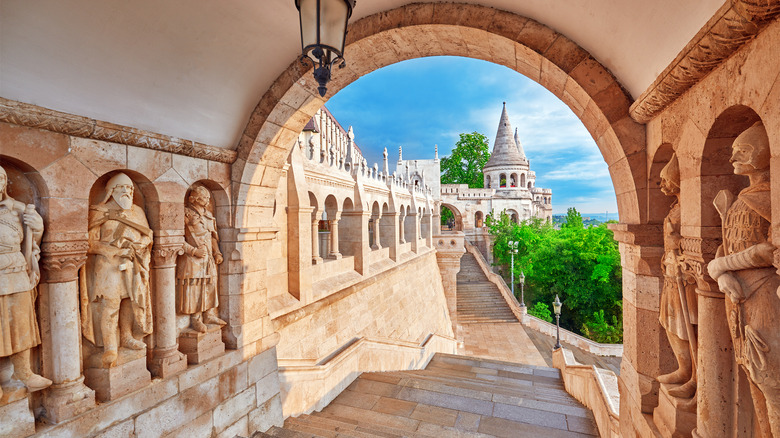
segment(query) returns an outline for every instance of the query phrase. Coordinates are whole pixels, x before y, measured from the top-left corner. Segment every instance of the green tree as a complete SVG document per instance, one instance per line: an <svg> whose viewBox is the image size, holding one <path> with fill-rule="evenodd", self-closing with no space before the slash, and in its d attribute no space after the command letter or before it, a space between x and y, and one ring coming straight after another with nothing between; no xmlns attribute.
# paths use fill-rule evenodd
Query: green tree
<svg viewBox="0 0 780 438"><path fill-rule="evenodd" d="M482 169L490 157L489 146L487 137L477 132L469 134L461 134L450 156L442 157L441 164L441 184L467 184L471 188L483 188L484 184Z"/></svg>
<svg viewBox="0 0 780 438"><path fill-rule="evenodd" d="M525 274L526 302L551 303L557 293L563 302L561 325L570 330L596 337L600 340L622 338L622 305L622 275L619 250L612 233L605 224L584 228L581 216L575 209L569 209L566 224L557 230L547 223L537 219L515 224L503 213L497 218L491 217L486 223L491 233L495 236L494 257L499 265L508 266L510 261L507 242L514 239L520 242L513 269L516 279L521 271ZM505 272L505 278L510 278L509 272Z"/></svg>
<svg viewBox="0 0 780 438"><path fill-rule="evenodd" d="M536 317L550 323L553 321L552 313L550 309L550 305L546 304L542 302L537 302L532 306L527 308L528 314Z"/></svg>

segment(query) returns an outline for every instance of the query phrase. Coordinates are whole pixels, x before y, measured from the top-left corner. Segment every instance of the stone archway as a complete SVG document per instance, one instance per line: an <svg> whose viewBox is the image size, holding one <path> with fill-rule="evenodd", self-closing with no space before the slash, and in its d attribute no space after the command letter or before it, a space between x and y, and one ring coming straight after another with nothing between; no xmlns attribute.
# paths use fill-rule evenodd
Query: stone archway
<svg viewBox="0 0 780 438"><path fill-rule="evenodd" d="M631 98L609 71L573 41L534 20L512 13L478 5L443 3L408 4L363 18L350 25L345 52L348 60L347 68L337 70L324 98L320 98L309 68L295 61L281 74L259 102L249 119L238 148L238 157L232 173L239 186L235 193L237 227L247 227L254 223L265 223L270 208L262 204L277 187L283 164L298 134L309 119L331 96L363 75L388 65L412 58L443 55L462 56L485 60L509 67L543 85L571 108L594 138L609 168L616 194L621 223L638 224L646 211L646 183L645 128L631 119L629 113Z"/></svg>

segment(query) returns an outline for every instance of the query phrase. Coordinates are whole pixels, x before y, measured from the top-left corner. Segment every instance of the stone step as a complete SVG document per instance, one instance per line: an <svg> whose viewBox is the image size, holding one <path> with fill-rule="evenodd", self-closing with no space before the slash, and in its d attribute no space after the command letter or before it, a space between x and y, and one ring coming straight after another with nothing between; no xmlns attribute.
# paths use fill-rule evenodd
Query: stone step
<svg viewBox="0 0 780 438"><path fill-rule="evenodd" d="M274 426L262 435L263 436L278 438L321 438L320 436L312 433L298 431L290 429ZM253 437L254 438L258 437L256 433Z"/></svg>
<svg viewBox="0 0 780 438"><path fill-rule="evenodd" d="M301 415L295 418L288 418L285 422L285 428L306 432L313 433L326 438L348 438L374 438L384 436L364 431L358 430L356 424L343 422L333 418L322 416Z"/></svg>

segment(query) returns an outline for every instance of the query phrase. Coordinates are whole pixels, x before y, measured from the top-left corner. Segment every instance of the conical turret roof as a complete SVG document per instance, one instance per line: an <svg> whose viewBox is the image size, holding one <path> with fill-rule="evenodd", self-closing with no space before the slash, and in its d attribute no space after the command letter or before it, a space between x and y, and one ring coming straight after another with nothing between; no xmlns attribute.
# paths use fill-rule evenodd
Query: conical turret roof
<svg viewBox="0 0 780 438"><path fill-rule="evenodd" d="M483 169L500 166L520 166L525 164L525 158L519 151L518 146L513 136L512 129L507 112L505 101L504 104L495 139L493 150L490 158Z"/></svg>
<svg viewBox="0 0 780 438"><path fill-rule="evenodd" d="M522 158L526 159L526 158L523 147L520 141L517 128L515 128L514 140L516 144L519 153L522 157Z"/></svg>

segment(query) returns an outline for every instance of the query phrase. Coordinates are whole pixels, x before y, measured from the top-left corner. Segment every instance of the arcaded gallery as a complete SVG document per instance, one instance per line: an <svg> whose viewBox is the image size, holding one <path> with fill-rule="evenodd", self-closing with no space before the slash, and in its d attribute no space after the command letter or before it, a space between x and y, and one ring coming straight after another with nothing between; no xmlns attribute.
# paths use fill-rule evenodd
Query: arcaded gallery
<svg viewBox="0 0 780 438"><path fill-rule="evenodd" d="M129 2L82 0L0 0L0 437L460 437L780 437L780 17L780 0L531 1L481 0L462 2L387 0L141 0ZM490 267L489 241L480 218L467 218L460 229L441 229L441 205L459 194L393 170L385 163L368 163L347 130L323 108L331 97L363 75L405 60L442 55L474 58L505 66L539 83L566 104L590 133L609 169L621 219L610 227L619 243L622 266L624 344L599 344L561 329L558 349L538 343L556 340L556 326L529 315ZM486 290L506 314L489 313L475 296ZM599 367L607 356L617 360L614 370ZM530 182L515 189L531 196Z"/></svg>

